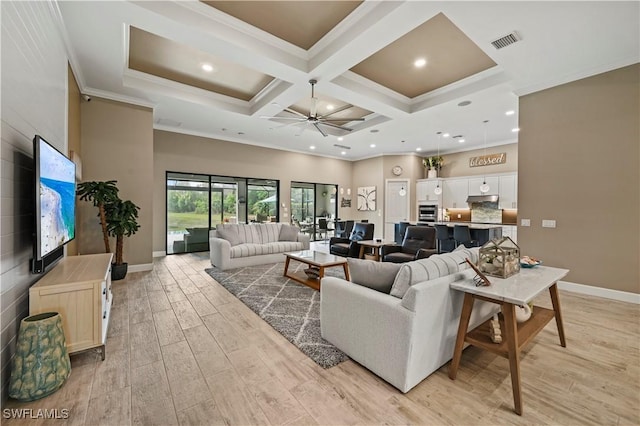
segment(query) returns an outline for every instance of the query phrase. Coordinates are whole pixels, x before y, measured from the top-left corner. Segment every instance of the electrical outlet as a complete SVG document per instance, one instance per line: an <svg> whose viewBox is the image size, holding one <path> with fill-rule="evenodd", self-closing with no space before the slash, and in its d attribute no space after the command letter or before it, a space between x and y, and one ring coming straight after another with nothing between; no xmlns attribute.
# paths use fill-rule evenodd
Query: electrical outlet
<svg viewBox="0 0 640 426"><path fill-rule="evenodd" d="M521 226L525 227L529 227L530 225L530 219L521 219Z"/></svg>
<svg viewBox="0 0 640 426"><path fill-rule="evenodd" d="M554 220L542 220L542 227L549 228L555 228L556 226L556 221Z"/></svg>

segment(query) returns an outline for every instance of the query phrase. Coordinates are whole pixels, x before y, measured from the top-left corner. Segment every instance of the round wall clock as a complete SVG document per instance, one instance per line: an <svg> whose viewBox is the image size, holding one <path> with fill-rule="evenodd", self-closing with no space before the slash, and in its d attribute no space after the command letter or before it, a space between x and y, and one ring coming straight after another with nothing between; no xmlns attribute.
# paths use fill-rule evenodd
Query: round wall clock
<svg viewBox="0 0 640 426"><path fill-rule="evenodd" d="M403 170L401 166L397 165L392 168L392 173L396 176L400 176L402 174Z"/></svg>

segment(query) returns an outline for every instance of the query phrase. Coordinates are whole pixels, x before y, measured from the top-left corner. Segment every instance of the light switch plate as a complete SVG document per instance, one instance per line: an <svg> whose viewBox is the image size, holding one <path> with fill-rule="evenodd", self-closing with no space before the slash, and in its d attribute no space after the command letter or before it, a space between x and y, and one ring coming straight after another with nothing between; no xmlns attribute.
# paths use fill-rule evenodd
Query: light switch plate
<svg viewBox="0 0 640 426"><path fill-rule="evenodd" d="M521 219L521 226L525 227L529 227L530 225L530 219Z"/></svg>
<svg viewBox="0 0 640 426"><path fill-rule="evenodd" d="M555 228L556 226L556 221L554 220L542 220L542 227L549 228Z"/></svg>

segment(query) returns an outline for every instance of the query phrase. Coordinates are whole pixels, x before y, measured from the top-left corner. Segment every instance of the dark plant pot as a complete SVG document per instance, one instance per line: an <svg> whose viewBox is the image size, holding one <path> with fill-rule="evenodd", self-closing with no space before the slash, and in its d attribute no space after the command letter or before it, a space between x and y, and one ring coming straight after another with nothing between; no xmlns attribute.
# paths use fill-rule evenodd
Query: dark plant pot
<svg viewBox="0 0 640 426"><path fill-rule="evenodd" d="M127 273L128 265L129 264L125 262L119 265L112 263L111 279L114 281L124 279Z"/></svg>

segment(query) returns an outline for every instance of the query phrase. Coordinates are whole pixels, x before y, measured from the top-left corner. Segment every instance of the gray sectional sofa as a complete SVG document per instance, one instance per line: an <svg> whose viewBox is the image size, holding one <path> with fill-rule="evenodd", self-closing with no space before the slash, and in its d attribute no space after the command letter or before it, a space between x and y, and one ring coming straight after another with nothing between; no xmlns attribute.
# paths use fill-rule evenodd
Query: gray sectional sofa
<svg viewBox="0 0 640 426"><path fill-rule="evenodd" d="M308 235L302 234L297 227L282 223L261 223L259 224L219 224L216 229L209 232L210 259L212 265L222 270L262 264L279 262L284 261L283 253L292 251L307 250L310 246L310 239Z"/></svg>
<svg viewBox="0 0 640 426"><path fill-rule="evenodd" d="M352 283L336 277L324 277L321 282L321 300L320 309L322 337L333 344L353 359L403 392L407 392L452 358L463 299L463 293L450 289L449 285L452 281L474 277L474 272L463 260L468 257L476 263L479 249L467 249L461 246L456 251L402 264L384 263L365 260L348 259ZM486 320L499 310L498 305L476 300L469 326L470 330Z"/></svg>

